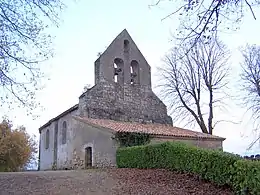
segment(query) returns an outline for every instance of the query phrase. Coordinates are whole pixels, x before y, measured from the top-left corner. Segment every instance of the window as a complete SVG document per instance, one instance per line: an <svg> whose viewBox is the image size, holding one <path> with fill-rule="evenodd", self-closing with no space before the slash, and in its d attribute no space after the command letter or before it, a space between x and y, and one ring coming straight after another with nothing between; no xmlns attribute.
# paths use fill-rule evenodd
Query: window
<svg viewBox="0 0 260 195"><path fill-rule="evenodd" d="M132 60L130 66L131 82L131 84L137 83L138 84L140 83L139 72L139 64L136 60Z"/></svg>
<svg viewBox="0 0 260 195"><path fill-rule="evenodd" d="M116 63L114 63L115 74L114 75L114 80L117 84L118 77L117 68L118 68Z"/></svg>
<svg viewBox="0 0 260 195"><path fill-rule="evenodd" d="M129 41L128 40L124 40L124 52L129 52Z"/></svg>
<svg viewBox="0 0 260 195"><path fill-rule="evenodd" d="M124 62L123 60L119 58L115 58L114 61L114 80L116 83L123 84L124 82Z"/></svg>
<svg viewBox="0 0 260 195"><path fill-rule="evenodd" d="M49 130L48 128L45 135L45 149L48 149L49 147L50 137L49 133L50 135Z"/></svg>
<svg viewBox="0 0 260 195"><path fill-rule="evenodd" d="M62 127L62 144L66 144L66 141L67 137L66 139L67 129L67 125L66 121L64 121Z"/></svg>
<svg viewBox="0 0 260 195"><path fill-rule="evenodd" d="M131 86L134 82L133 74L134 75L132 64L130 67L131 81Z"/></svg>

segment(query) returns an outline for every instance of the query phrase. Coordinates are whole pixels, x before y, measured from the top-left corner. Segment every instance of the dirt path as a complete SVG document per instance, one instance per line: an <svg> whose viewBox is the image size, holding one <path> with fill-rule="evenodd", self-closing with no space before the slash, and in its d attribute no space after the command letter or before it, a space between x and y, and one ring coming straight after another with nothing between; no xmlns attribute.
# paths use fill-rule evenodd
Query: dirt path
<svg viewBox="0 0 260 195"><path fill-rule="evenodd" d="M211 184L197 181L195 178L182 174L174 174L168 171L162 170L148 170L126 169L110 169L106 170L97 170L63 171L30 172L10 173L0 173L0 195L49 195L111 195L143 195L178 194L183 195L187 194L206 195L214 194L229 195L233 194L227 189L219 188Z"/></svg>
<svg viewBox="0 0 260 195"><path fill-rule="evenodd" d="M108 175L105 171L97 170L90 170L86 171L57 171L35 172L6 173L0 173L0 195L7 195L11 194L16 195L30 195L28 194L39 195L56 194L62 195L85 194L96 195L111 194L111 188L115 183L115 181L107 176Z"/></svg>

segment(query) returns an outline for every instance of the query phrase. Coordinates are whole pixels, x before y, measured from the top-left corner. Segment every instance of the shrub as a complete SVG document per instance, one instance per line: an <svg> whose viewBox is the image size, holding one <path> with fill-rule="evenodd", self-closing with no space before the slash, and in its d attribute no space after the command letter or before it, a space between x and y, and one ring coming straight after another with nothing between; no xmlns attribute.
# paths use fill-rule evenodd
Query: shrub
<svg viewBox="0 0 260 195"><path fill-rule="evenodd" d="M189 146L183 143L177 142L166 142L162 144L158 144L119 149L117 153L117 161L118 167L145 168L168 168L166 169L181 171L198 174L203 178L214 182L220 185L222 185L230 182L230 169L233 164L240 158L232 154L227 153L215 150L200 149L194 146Z"/></svg>
<svg viewBox="0 0 260 195"><path fill-rule="evenodd" d="M232 185L237 193L240 194L259 194L260 192L260 162L258 161L239 160L235 163L233 168L232 171L233 178L232 179Z"/></svg>
<svg viewBox="0 0 260 195"><path fill-rule="evenodd" d="M117 150L117 163L118 167L123 168L123 167L134 168L157 168L161 167L162 168L166 168L167 162L166 164L163 160L165 157L167 148L165 146L167 145L155 144L154 145L136 146L124 148L121 148Z"/></svg>
<svg viewBox="0 0 260 195"><path fill-rule="evenodd" d="M202 178L213 182L219 185L223 185L227 184L233 187L238 193L256 194L260 192L260 162L247 161L236 155L230 153L214 150L204 149L186 145L184 143L172 142L164 142L166 143L159 144L122 148L118 149L117 154L117 164L119 168L163 168L196 174Z"/></svg>

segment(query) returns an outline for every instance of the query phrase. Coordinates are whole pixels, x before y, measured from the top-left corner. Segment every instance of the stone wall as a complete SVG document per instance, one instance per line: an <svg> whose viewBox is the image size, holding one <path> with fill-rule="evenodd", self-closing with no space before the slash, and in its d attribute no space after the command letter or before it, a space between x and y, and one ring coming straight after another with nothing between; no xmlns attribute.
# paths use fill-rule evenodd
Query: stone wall
<svg viewBox="0 0 260 195"><path fill-rule="evenodd" d="M122 63L120 63L121 72L119 73L119 77L121 78L119 83L124 84L122 83L131 84L131 71L130 67L133 62L136 62L138 67L138 71L134 72L137 74L136 78L137 83L141 85L151 86L151 70L150 66L144 57L131 37L127 31L123 30L111 43L98 59L95 62L95 85L104 80L110 81L114 81L114 64L119 58Z"/></svg>
<svg viewBox="0 0 260 195"><path fill-rule="evenodd" d="M125 84L127 85L122 86L114 82L104 81L99 83L89 90L84 94L80 97L79 104L79 115L88 117L93 118L98 118L115 120L120 121L134 121L144 123L151 123L172 124L172 120L171 117L167 115L167 109L163 102L156 96L150 88L146 86Z"/></svg>
<svg viewBox="0 0 260 195"><path fill-rule="evenodd" d="M167 115L167 109L165 105L154 93L151 86L151 68L146 60L129 34L126 30L123 30L112 42L108 47L95 62L95 86L79 97L79 115L94 118L108 119L122 121L133 121L143 123L151 123L172 124L172 120L170 116Z"/></svg>
<svg viewBox="0 0 260 195"><path fill-rule="evenodd" d="M39 156L40 160L40 170L48 170L52 169L52 167L54 160L53 158L54 156L53 152L54 148L54 123L53 123L41 130L40 137L40 152ZM46 140L46 133L48 129L49 131L49 145L48 149L45 148Z"/></svg>
<svg viewBox="0 0 260 195"><path fill-rule="evenodd" d="M72 163L73 155L73 140L75 139L74 135L74 131L75 129L72 122L72 116L76 114L78 110L75 110L65 115L54 121L50 124L41 130L40 137L40 170L50 170L54 168L61 169L63 169L70 168ZM62 144L62 124L65 120L67 124L66 144ZM49 144L49 148L47 149L46 150L45 145L46 133L47 129L49 129L50 135ZM58 130L57 140L53 139L55 138L55 128L59 129ZM55 152L55 149L55 142L57 142L57 148Z"/></svg>
<svg viewBox="0 0 260 195"><path fill-rule="evenodd" d="M75 137L74 138L75 134L74 131L76 131L75 127L74 127L72 115L73 117L77 112L77 110L74 111L69 113L61 118L57 121L58 123L59 128L58 137L58 150L57 167L58 169L62 169L69 168L71 165L71 161L70 161L73 157L73 145ZM62 124L65 120L67 123L67 136L66 143L64 144L62 144Z"/></svg>
<svg viewBox="0 0 260 195"><path fill-rule="evenodd" d="M93 167L109 167L116 166L116 152L117 146L116 142L113 138L113 133L106 129L98 128L88 125L85 123L74 119L73 122L76 131L74 131L73 152L73 157L71 167L71 169L85 169L85 148L90 147L92 148L92 163Z"/></svg>
<svg viewBox="0 0 260 195"><path fill-rule="evenodd" d="M111 135L106 135L97 129L93 130L93 128L82 124L72 119L73 114L92 118L107 119L119 121L124 121L146 123L172 124L172 119L167 114L167 109L165 105L153 92L151 86L151 70L150 66L126 30L123 30L112 42L109 46L95 62L95 86L80 96L77 108L73 107L63 114L46 123L41 129L40 164L41 169L51 169L54 164L57 169L75 169L84 167L83 151L86 144L92 144L94 157L96 166L104 166L108 164L115 164L115 153L114 144L111 139ZM61 133L62 123L65 119L67 122L67 140L66 144L61 144ZM50 129L50 148L46 150L44 146L45 129ZM59 139L55 141L55 134Z"/></svg>

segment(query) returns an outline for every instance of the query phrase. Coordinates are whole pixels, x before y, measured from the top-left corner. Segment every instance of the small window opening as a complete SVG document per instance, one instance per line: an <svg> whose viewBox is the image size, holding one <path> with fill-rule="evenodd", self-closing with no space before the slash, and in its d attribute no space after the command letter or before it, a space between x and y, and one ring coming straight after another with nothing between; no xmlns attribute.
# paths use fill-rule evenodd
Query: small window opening
<svg viewBox="0 0 260 195"><path fill-rule="evenodd" d="M132 60L130 66L131 82L130 82L132 86L134 83L139 83L139 65L137 61L136 60Z"/></svg>
<svg viewBox="0 0 260 195"><path fill-rule="evenodd" d="M124 52L129 52L129 41L128 40L124 40Z"/></svg>
<svg viewBox="0 0 260 195"><path fill-rule="evenodd" d="M134 67L130 66L131 80L131 85L135 84L134 83L134 79L132 78L133 72L133 68Z"/></svg>
<svg viewBox="0 0 260 195"><path fill-rule="evenodd" d="M117 69L118 67L116 63L114 63L114 67L115 71L114 76L114 80L117 84L118 80L118 76Z"/></svg>
<svg viewBox="0 0 260 195"><path fill-rule="evenodd" d="M46 135L45 140L45 149L48 149L49 148L50 136L49 129L47 129L46 133L45 137Z"/></svg>
<svg viewBox="0 0 260 195"><path fill-rule="evenodd" d="M67 136L67 125L66 121L63 122L62 135L62 144L66 144Z"/></svg>

